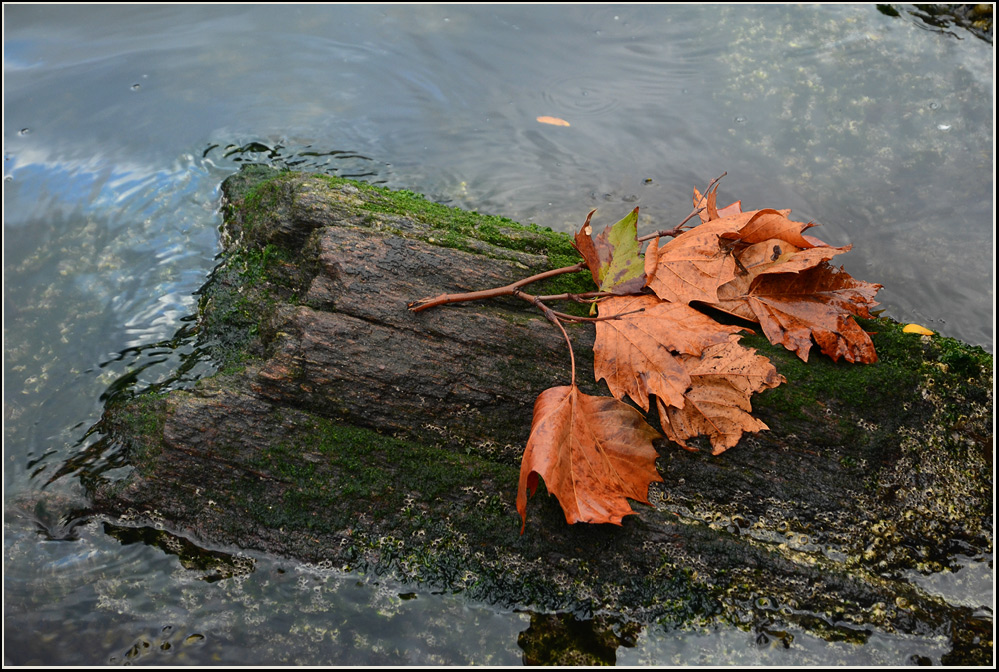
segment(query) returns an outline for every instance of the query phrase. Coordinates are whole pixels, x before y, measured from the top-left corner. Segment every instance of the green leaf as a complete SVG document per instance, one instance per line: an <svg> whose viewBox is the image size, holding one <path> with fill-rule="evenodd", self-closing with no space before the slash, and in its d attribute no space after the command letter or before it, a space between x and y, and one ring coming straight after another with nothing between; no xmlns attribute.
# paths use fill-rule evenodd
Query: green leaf
<svg viewBox="0 0 999 672"><path fill-rule="evenodd" d="M639 207L635 209L614 225L607 227L593 240L590 219L595 211L590 212L583 226L575 236L575 247L583 256L599 290L621 295L637 293L646 285L644 257L641 253L641 244L637 239L637 226Z"/></svg>

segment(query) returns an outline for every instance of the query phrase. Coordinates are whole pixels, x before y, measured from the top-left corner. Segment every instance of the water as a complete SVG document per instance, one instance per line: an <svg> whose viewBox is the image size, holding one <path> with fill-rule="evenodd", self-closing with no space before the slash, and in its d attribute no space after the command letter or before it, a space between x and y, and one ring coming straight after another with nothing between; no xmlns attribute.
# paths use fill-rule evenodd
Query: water
<svg viewBox="0 0 999 672"><path fill-rule="evenodd" d="M689 212L691 189L728 170L719 195L751 207L791 207L798 219L818 221L828 243L855 245L843 262L855 277L886 285L879 297L889 316L994 349L994 59L991 46L967 35L961 40L880 15L873 7L494 6L160 7L4 6L4 331L5 663L177 663L517 664L522 656L517 641L531 617L424 590L229 548L221 570L186 560L174 541L122 540L99 521L73 517L83 491L72 473L95 439L86 435L109 393L161 383L182 368L178 386L212 370L182 333L218 252L218 184L247 159L318 170L424 192L435 200L570 231L593 206L610 223L638 204L643 232L670 226ZM646 630L616 657L630 663L709 662L898 664L921 657L938 663L948 643L876 632L865 646L831 643L798 631L788 649L759 633L712 623L699 630ZM926 578L927 590L959 605L975 597L944 578ZM991 579L982 557L956 563L985 584ZM542 115L564 118L569 128L538 124Z"/></svg>

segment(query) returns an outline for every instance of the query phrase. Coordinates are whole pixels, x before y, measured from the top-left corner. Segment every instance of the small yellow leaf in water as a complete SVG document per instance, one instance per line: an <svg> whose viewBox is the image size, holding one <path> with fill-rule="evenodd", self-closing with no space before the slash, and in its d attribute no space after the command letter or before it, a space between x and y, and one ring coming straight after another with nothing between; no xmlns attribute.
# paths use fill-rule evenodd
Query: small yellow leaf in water
<svg viewBox="0 0 999 672"><path fill-rule="evenodd" d="M541 123L559 126L569 127L570 123L563 119L555 117L547 116L539 116L536 120Z"/></svg>
<svg viewBox="0 0 999 672"><path fill-rule="evenodd" d="M903 329L903 333L912 333L924 335L933 335L935 332L932 331L915 323L906 325Z"/></svg>

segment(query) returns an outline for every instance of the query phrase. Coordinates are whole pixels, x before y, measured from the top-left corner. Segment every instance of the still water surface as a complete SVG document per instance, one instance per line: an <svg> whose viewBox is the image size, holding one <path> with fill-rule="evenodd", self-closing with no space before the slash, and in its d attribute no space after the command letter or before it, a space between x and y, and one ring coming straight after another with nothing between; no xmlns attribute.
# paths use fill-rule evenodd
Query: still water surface
<svg viewBox="0 0 999 672"><path fill-rule="evenodd" d="M819 235L834 245L854 244L843 263L855 277L885 285L879 297L888 314L994 350L994 58L991 46L966 34L961 40L864 7L503 6L153 7L5 6L4 11L4 659L13 664L106 663L517 664L523 655L516 642L531 616L417 588L246 552L230 555L219 568L184 560L176 541L140 542L71 512L83 493L74 467L96 438L87 436L108 393L143 389L185 369L176 386L212 371L182 332L196 308L196 292L218 260L218 184L247 160L318 170L426 193L436 200L569 232L594 206L608 223L640 205L642 232L673 225L690 210L690 189L727 170L720 195L750 207L792 208L797 218L822 223ZM948 642L874 632L865 646L830 642L797 630L788 648L738 628L711 623L695 630L648 629L616 658L624 663L900 664L921 656L937 663ZM964 562L974 591L927 579L920 584L955 604L992 605L991 557ZM539 125L542 114L566 119L570 127Z"/></svg>

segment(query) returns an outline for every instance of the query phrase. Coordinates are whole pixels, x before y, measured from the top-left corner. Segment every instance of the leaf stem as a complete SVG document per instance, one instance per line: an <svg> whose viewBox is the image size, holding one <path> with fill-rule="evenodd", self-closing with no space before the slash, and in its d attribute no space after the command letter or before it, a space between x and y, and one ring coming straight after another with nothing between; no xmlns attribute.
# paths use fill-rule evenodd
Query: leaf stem
<svg viewBox="0 0 999 672"><path fill-rule="evenodd" d="M571 342L564 328L559 320L553 313L551 318L549 318L560 330L565 338L570 355L571 375L571 386L575 388L575 365L574 354Z"/></svg>
<svg viewBox="0 0 999 672"><path fill-rule="evenodd" d="M646 308L641 308L607 316L590 317L576 316L569 314L553 311L554 315L564 320L576 322L597 322L613 320L629 315L644 312Z"/></svg>
<svg viewBox="0 0 999 672"><path fill-rule="evenodd" d="M551 301L568 300L583 303L592 303L594 300L614 295L614 292L602 291L589 292L576 294L574 293L566 293L555 295L544 295L537 298L543 301Z"/></svg>
<svg viewBox="0 0 999 672"><path fill-rule="evenodd" d="M575 363L574 354L571 342L559 318L560 314L555 312L541 301L539 297L533 296L521 291L519 287L513 290L512 295L525 299L540 309L546 318L558 327L566 341L570 353L571 373L571 385L575 387ZM572 316L561 314L566 318L571 318Z"/></svg>

